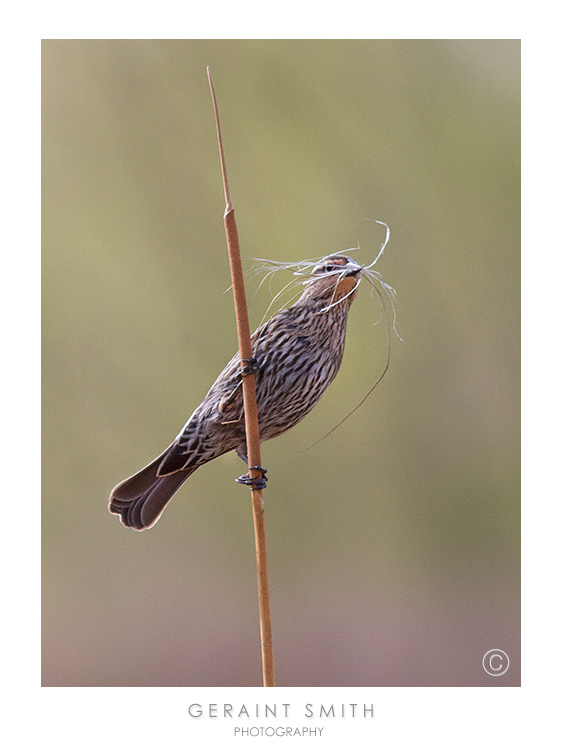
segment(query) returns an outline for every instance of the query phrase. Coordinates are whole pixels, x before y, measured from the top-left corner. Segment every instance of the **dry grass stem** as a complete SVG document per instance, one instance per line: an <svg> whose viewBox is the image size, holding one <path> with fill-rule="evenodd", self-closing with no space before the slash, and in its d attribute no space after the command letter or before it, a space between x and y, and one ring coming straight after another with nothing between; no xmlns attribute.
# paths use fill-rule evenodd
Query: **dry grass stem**
<svg viewBox="0 0 564 752"><path fill-rule="evenodd" d="M224 221L231 272L241 364L241 369L252 355L250 332L238 236L234 212L229 192L218 108L211 73L208 66L207 72L214 109L226 206L224 216ZM262 490L251 488L255 540L261 643L263 674L263 683L265 687L275 686L273 651L267 564L267 554ZM254 373L242 377L247 453L250 478L261 478L261 472L251 468L261 465L259 428Z"/></svg>

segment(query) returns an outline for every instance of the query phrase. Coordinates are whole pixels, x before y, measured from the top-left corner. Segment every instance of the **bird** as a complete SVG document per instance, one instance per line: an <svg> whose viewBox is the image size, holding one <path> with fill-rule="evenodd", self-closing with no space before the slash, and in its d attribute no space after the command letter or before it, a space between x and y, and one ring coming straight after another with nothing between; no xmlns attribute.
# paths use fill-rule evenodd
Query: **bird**
<svg viewBox="0 0 564 752"><path fill-rule="evenodd" d="M233 450L247 463L242 385L242 376L254 373L261 442L279 436L297 424L312 410L336 376L343 360L348 314L365 268L348 255L332 253L315 264L305 279L303 292L296 302L272 315L251 337L252 359L242 368L239 352L233 356L171 444L152 462L114 487L110 495L109 512L119 515L124 526L139 531L149 529L157 522L169 501L183 483L201 466ZM240 476L238 482L260 488L266 485L266 469L259 467L260 477Z"/></svg>

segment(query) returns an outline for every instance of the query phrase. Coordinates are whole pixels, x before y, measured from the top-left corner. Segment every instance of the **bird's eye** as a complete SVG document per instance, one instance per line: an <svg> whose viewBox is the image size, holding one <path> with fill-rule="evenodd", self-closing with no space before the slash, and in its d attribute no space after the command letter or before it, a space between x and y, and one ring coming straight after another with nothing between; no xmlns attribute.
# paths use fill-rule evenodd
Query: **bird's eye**
<svg viewBox="0 0 564 752"><path fill-rule="evenodd" d="M335 270L335 266L332 264L327 264L323 269L323 271L328 272L334 271Z"/></svg>

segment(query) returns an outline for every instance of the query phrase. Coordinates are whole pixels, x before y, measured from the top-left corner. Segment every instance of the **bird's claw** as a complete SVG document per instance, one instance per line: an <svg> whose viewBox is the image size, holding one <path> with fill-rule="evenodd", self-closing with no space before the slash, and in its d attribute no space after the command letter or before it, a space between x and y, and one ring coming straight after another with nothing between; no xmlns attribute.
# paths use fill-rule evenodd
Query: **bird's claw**
<svg viewBox="0 0 564 752"><path fill-rule="evenodd" d="M250 358L243 358L241 362L248 363L241 370L241 376L246 376L255 374L259 370L258 361L256 358L252 357Z"/></svg>
<svg viewBox="0 0 564 752"><path fill-rule="evenodd" d="M255 490L261 490L265 488L267 484L267 473L266 469L258 465L249 467L249 470L257 470L261 472L261 477L250 477L250 474L243 475L235 479L237 483L240 483L250 487Z"/></svg>

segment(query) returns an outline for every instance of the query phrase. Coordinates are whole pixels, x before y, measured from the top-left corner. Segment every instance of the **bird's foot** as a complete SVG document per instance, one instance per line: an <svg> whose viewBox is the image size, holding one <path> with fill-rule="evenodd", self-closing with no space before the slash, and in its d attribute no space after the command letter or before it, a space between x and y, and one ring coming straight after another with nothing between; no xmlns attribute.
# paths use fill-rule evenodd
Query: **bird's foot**
<svg viewBox="0 0 564 752"><path fill-rule="evenodd" d="M250 474L243 475L235 479L238 483L246 485L252 488L252 489L261 490L265 488L267 484L267 470L259 465L255 466L251 466L248 470L257 470L261 472L261 477L250 477Z"/></svg>
<svg viewBox="0 0 564 752"><path fill-rule="evenodd" d="M241 362L248 363L241 370L241 376L246 376L255 374L259 370L258 361L256 358L252 357L250 358L243 358Z"/></svg>

